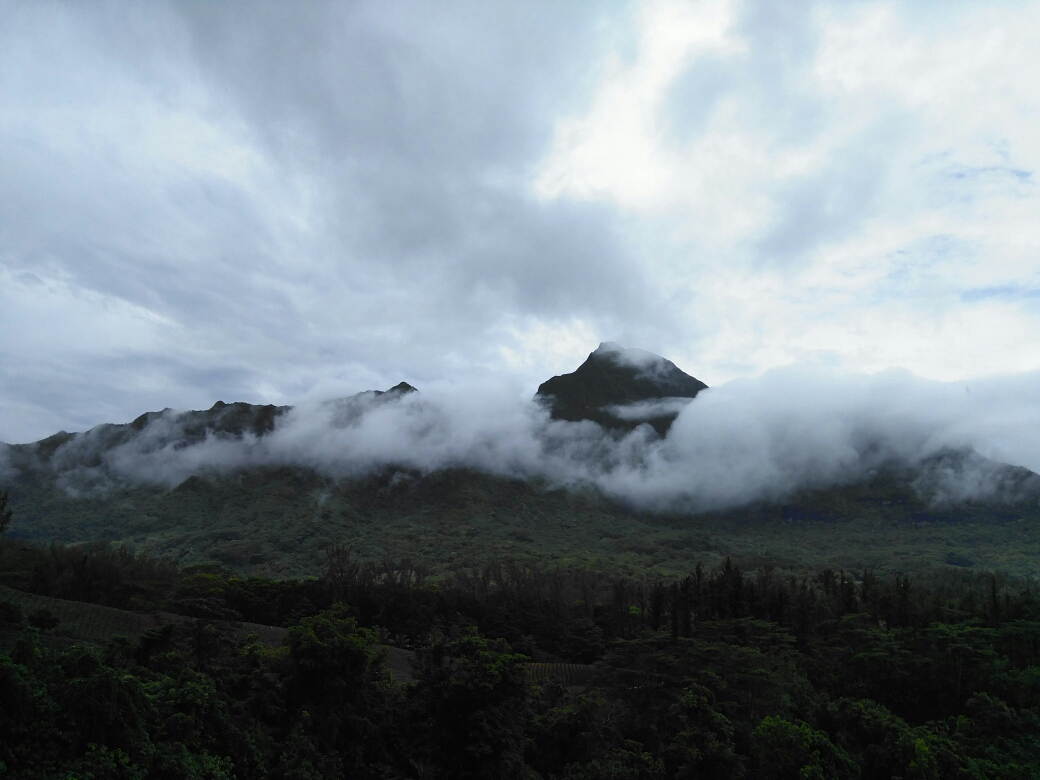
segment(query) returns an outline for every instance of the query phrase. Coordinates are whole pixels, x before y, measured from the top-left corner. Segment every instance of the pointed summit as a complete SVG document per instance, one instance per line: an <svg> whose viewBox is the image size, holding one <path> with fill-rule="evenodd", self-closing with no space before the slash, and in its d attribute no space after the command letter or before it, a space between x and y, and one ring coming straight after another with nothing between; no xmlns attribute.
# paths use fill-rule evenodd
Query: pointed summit
<svg viewBox="0 0 1040 780"><path fill-rule="evenodd" d="M417 388L403 381L386 391L388 393L395 393L401 395L414 392L418 392Z"/></svg>
<svg viewBox="0 0 1040 780"><path fill-rule="evenodd" d="M552 418L572 421L591 420L609 428L632 428L647 421L662 435L666 432L682 406L708 386L684 372L669 360L642 349L627 349L613 342L603 342L575 372L551 378L539 386L536 397L548 405Z"/></svg>

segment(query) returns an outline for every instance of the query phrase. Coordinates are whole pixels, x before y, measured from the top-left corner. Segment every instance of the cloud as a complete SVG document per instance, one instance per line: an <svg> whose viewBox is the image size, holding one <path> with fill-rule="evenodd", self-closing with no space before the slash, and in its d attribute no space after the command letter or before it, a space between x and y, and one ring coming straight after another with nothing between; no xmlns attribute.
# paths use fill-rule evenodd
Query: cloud
<svg viewBox="0 0 1040 780"><path fill-rule="evenodd" d="M607 407L607 411L622 420L631 421L646 421L660 417L678 414L692 399L676 397L674 398L665 398Z"/></svg>
<svg viewBox="0 0 1040 780"><path fill-rule="evenodd" d="M662 357L646 350L635 348L626 348L615 342L602 342L595 352L608 353L615 362L635 368L642 369L652 373L667 362Z"/></svg>
<svg viewBox="0 0 1040 780"><path fill-rule="evenodd" d="M591 344L612 338L663 353L712 386L790 363L820 363L868 373L897 365L945 381L1040 369L1036 296L996 291L1035 290L1040 246L1038 96L1029 74L1040 70L1040 12L1022 3L919 5L648 0L602 4L355 2L136 5L111 2L7 4L0 13L0 440L25 441L167 406L202 409L218 399L292 404L408 381L421 386L509 373L532 392L542 379L576 366Z"/></svg>
<svg viewBox="0 0 1040 780"><path fill-rule="evenodd" d="M366 395L346 402L303 405L278 418L271 434L235 437L211 432L206 438L185 444L184 431L190 418L167 410L136 434L104 426L73 438L56 451L48 467L71 494L105 493L112 484L123 481L175 485L192 475L220 474L251 467L292 466L310 468L334 478L351 478L388 468L427 473L446 468L473 469L500 476L541 480L556 486L595 486L610 496L652 509L716 509L787 498L803 490L854 483L883 467L913 468L922 497L939 502L969 498L1022 498L1007 491L1020 489L999 460L1039 471L1040 375L970 385L930 382L901 371L863 375L803 367L772 371L755 380L741 380L704 391L677 410L680 414L666 437L660 438L647 425L623 435L587 422L552 421L541 406L520 396L516 385L444 386L396 397Z"/></svg>
<svg viewBox="0 0 1040 780"><path fill-rule="evenodd" d="M777 500L808 488L823 488L862 480L872 470L891 464L920 466L940 453L967 448L1006 455L1014 451L1013 461L1036 468L1040 463L1032 437L1006 428L1006 415L1018 414L1022 420L1037 417L1023 398L1014 404L1006 395L996 408L975 401L963 386L926 382L900 371L870 376L819 370L789 369L770 372L758 380L740 380L703 392L682 410L667 438L650 449L640 468L620 469L601 478L608 490L642 503L665 508L679 499L711 506L735 505L751 500ZM981 466L959 476L955 487L947 480L932 485L933 493L959 497L992 495L996 490L992 469L984 474Z"/></svg>
<svg viewBox="0 0 1040 780"><path fill-rule="evenodd" d="M1040 326L1034 302L1008 297L993 306L979 306L971 291L1031 286L1038 271L1037 192L1032 179L1040 158L1040 137L1029 120L1039 106L1026 74L1040 65L1033 41L1040 24L1036 10L1008 2L984 6L957 4L938 9L875 3L702 3L688 7L692 26L714 44L672 23L683 45L661 49L652 43L655 29L682 3L646 3L634 55L612 60L589 107L561 119L542 174L558 185L544 195L610 202L637 225L650 281L672 292L670 308L682 312L682 337L653 333L634 339L676 359L712 385L779 365L822 358L860 372L902 366L932 378L949 379L1040 368L1040 363L1006 338L1010 321L1035 336ZM640 160L638 186L627 179L629 166ZM672 52L667 69L651 67L664 53Z"/></svg>
<svg viewBox="0 0 1040 780"><path fill-rule="evenodd" d="M20 413L4 422L0 438L17 440L44 435L56 412L66 428L101 422L116 406L124 417L150 405L208 405L218 397L277 402L307 396L317 384L339 383L340 392L487 369L531 322L654 315L642 271L617 231L612 208L599 204L538 202L526 182L549 140L555 107L580 96L602 39L597 20L611 5L586 13L552 3L492 9L479 3L456 5L449 15L429 4L315 3L289 8L273 2L214 8L161 3L146 11L118 3L90 7L50 4L5 9L0 27L0 196L7 205L0 216L0 318L2 363L19 367L17 378L0 374L0 391ZM126 376L169 392L124 391Z"/></svg>

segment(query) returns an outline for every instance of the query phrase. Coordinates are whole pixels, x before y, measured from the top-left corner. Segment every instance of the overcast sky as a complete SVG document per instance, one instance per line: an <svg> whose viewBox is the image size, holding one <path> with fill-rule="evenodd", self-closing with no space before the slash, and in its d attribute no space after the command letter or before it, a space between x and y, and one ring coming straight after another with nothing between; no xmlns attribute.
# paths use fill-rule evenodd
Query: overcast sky
<svg viewBox="0 0 1040 780"><path fill-rule="evenodd" d="M712 386L793 362L868 373L899 366L925 378L951 381L1040 370L1040 204L1035 173L1040 157L1040 5L1035 3L709 2L393 3L0 3L0 441L17 442L132 418L149 409L208 407L218 399L282 404L338 396L408 380L419 387L505 376L525 395L550 375L572 370L604 339L653 350Z"/></svg>

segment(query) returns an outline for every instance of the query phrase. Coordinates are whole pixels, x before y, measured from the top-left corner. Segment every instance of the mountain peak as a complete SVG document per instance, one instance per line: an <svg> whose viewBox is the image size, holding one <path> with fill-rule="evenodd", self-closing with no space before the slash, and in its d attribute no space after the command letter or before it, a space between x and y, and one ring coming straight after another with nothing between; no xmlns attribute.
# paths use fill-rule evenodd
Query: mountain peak
<svg viewBox="0 0 1040 780"><path fill-rule="evenodd" d="M666 358L641 349L626 348L614 342L603 342L575 372L551 378L539 387L536 397L547 404L553 418L573 421L591 420L609 428L633 428L645 421L662 434L666 432L682 406L708 386L684 372Z"/></svg>
<svg viewBox="0 0 1040 780"><path fill-rule="evenodd" d="M645 373L655 373L677 371L684 376L688 376L675 366L675 364L663 357L649 351L637 348L626 348L612 341L602 342L596 350L589 355L588 360L605 361L635 369Z"/></svg>

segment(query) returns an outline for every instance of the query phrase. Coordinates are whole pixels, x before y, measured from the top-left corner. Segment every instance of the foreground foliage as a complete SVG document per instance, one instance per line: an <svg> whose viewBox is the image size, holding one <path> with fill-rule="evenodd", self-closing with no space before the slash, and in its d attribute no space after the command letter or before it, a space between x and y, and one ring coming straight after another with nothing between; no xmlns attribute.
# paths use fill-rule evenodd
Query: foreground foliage
<svg viewBox="0 0 1040 780"><path fill-rule="evenodd" d="M115 606L170 610L192 618L100 645L48 649L47 639L61 635L62 625L0 600L0 622L16 637L0 660L0 777L23 778L561 778L1030 778L1040 776L1040 602L1030 581L951 569L911 578L825 570L807 578L780 577L765 569L746 572L731 562L669 581L578 570L546 570L514 561L494 561L435 581L407 561L359 562L343 549L328 548L325 576L308 580L246 579L216 568L187 569L110 548L40 548L6 543L0 551L7 581L28 590ZM595 664L584 685L530 681L526 661ZM395 683L387 667L386 641L415 648L414 683ZM237 636L226 619L288 626L279 647Z"/></svg>

